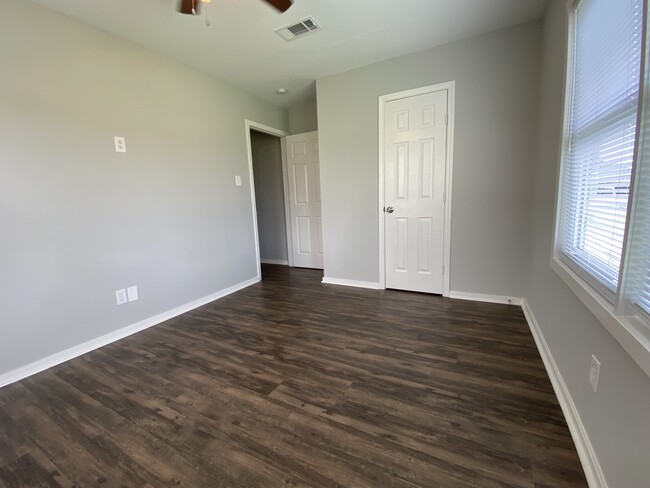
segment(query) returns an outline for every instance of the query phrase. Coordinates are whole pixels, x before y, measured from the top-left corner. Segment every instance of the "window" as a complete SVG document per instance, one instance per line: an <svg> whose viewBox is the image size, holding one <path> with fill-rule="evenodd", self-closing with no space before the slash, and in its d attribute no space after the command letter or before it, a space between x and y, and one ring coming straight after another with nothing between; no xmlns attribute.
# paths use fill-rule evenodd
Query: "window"
<svg viewBox="0 0 650 488"><path fill-rule="evenodd" d="M625 347L633 337L636 357L643 353L642 365L650 375L650 93L647 73L642 73L643 60L647 59L648 50L644 42L644 0L578 0L572 10L572 28L562 164L554 258L554 267L598 317L608 317L603 321Z"/></svg>

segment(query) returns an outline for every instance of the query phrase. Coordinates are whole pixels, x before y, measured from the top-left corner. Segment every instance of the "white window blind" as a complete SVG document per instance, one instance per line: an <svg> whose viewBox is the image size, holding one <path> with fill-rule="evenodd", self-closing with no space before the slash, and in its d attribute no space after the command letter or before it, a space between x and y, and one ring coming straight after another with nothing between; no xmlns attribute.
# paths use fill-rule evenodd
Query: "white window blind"
<svg viewBox="0 0 650 488"><path fill-rule="evenodd" d="M646 323L650 324L650 78L650 71L649 54L646 50L645 94L643 101L640 148L636 163L634 190L634 204L632 208L629 241L629 256L627 267L626 301L633 306L632 312L639 312ZM645 42L650 43L650 39Z"/></svg>
<svg viewBox="0 0 650 488"><path fill-rule="evenodd" d="M630 242L630 258L628 264L630 284L629 286L631 303L639 309L646 319L650 318L650 124L646 123L645 126L643 159L637 164L637 174L635 190L637 197L635 207ZM646 107L646 117L650 118L650 110Z"/></svg>
<svg viewBox="0 0 650 488"><path fill-rule="evenodd" d="M558 258L611 299L616 293L619 281L635 147L643 32L643 0L581 0L576 7L572 74L566 151L564 155L563 180L561 196Z"/></svg>

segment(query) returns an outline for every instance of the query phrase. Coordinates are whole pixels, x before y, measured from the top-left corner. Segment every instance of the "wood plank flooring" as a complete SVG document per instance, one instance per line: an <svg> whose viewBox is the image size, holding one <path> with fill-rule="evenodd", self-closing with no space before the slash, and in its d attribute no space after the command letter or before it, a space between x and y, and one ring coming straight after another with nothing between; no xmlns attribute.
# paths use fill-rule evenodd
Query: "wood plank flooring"
<svg viewBox="0 0 650 488"><path fill-rule="evenodd" d="M269 488L278 487L383 487L406 488L459 487L580 487L586 484L575 449L520 307L453 300L399 291L378 291L321 285L321 272L265 265L263 282L184 315L0 390L0 487L105 486Z"/></svg>

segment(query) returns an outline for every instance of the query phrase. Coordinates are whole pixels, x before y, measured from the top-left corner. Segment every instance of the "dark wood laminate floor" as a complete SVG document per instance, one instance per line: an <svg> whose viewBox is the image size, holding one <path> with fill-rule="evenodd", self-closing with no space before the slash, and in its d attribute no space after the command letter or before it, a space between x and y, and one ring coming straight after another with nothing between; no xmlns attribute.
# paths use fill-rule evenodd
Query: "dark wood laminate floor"
<svg viewBox="0 0 650 488"><path fill-rule="evenodd" d="M377 291L322 285L320 272L265 265L263 282L172 320L0 390L0 487L84 486L284 487L574 487L587 486L575 449L520 307L451 300L427 295L393 291Z"/></svg>

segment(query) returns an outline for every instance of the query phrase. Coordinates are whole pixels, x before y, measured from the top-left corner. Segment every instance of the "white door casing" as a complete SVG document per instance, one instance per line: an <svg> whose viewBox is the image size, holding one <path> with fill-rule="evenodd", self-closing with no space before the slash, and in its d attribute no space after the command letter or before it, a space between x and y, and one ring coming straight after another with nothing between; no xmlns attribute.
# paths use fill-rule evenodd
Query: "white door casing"
<svg viewBox="0 0 650 488"><path fill-rule="evenodd" d="M448 111L448 89L442 90L386 101L383 108L384 217L385 273L385 287L390 288L440 294L444 293L445 233L445 213L446 174L448 143L447 131Z"/></svg>
<svg viewBox="0 0 650 488"><path fill-rule="evenodd" d="M288 185L288 212L290 222L292 265L297 267L318 268L323 269L322 221L320 187L320 175L318 141L318 131L294 135L285 137L286 178Z"/></svg>
<svg viewBox="0 0 650 488"><path fill-rule="evenodd" d="M251 137L250 133L251 129L267 134L275 136L282 139L289 134L285 131L268 126L251 120L245 119L245 124L248 164L251 198L253 221L253 226L255 246L256 256L257 278L261 280L261 263L257 214L255 194L255 187L252 152ZM285 203L287 198L285 188Z"/></svg>

